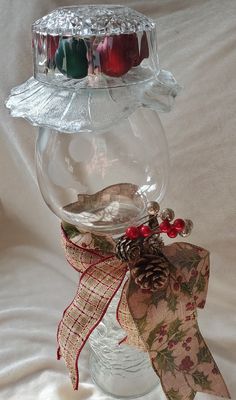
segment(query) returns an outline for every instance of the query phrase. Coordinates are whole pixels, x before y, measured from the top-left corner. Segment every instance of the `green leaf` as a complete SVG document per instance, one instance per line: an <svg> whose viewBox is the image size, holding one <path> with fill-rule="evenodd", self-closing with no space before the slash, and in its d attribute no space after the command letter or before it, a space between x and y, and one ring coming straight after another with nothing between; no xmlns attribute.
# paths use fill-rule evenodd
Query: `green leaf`
<svg viewBox="0 0 236 400"><path fill-rule="evenodd" d="M182 324L181 320L178 318L175 319L175 320L170 323L169 328L167 334L168 339L172 337L174 335L176 335L179 329Z"/></svg>
<svg viewBox="0 0 236 400"><path fill-rule="evenodd" d="M182 396L179 394L179 390L177 390L177 391L172 388L173 389L171 389L167 392L166 393L167 398L170 400L182 400Z"/></svg>
<svg viewBox="0 0 236 400"><path fill-rule="evenodd" d="M62 224L63 229L65 230L66 234L70 240L71 239L72 239L80 234L80 231L76 228L77 227L73 225L63 221Z"/></svg>
<svg viewBox="0 0 236 400"><path fill-rule="evenodd" d="M196 284L197 292L199 292L199 293L204 291L205 290L206 282L206 281L203 275L201 273L199 277L199 278Z"/></svg>
<svg viewBox="0 0 236 400"><path fill-rule="evenodd" d="M167 301L167 305L170 311L175 312L177 309L177 296L172 293L168 296Z"/></svg>
<svg viewBox="0 0 236 400"><path fill-rule="evenodd" d="M195 384L200 386L203 389L211 390L211 384L212 382L208 380L208 376L203 373L203 372L196 370L192 375Z"/></svg>
<svg viewBox="0 0 236 400"><path fill-rule="evenodd" d="M163 324L164 321L163 321L158 324L157 324L155 328L151 331L147 340L147 343L148 345L150 349L160 329Z"/></svg>
<svg viewBox="0 0 236 400"><path fill-rule="evenodd" d="M157 353L157 357L156 358L159 368L165 373L169 371L173 373L174 373L175 369L174 356L173 358L172 352L168 349L163 349L163 350Z"/></svg>
<svg viewBox="0 0 236 400"><path fill-rule="evenodd" d="M201 260L201 258L199 254L192 249L182 248L182 249L177 251L175 257L175 262L183 268L187 268L189 271L193 268L197 268L198 265Z"/></svg>
<svg viewBox="0 0 236 400"><path fill-rule="evenodd" d="M182 292L187 295L192 296L193 288L195 284L195 279L194 277L190 277L192 278L187 282L185 282L181 283L180 287Z"/></svg>
<svg viewBox="0 0 236 400"><path fill-rule="evenodd" d="M186 282L182 283L181 284L181 291L185 294L186 294L190 296L192 295L192 290L189 286L188 283L184 283Z"/></svg>
<svg viewBox="0 0 236 400"><path fill-rule="evenodd" d="M186 335L186 331L180 330L182 331L179 331L174 335L172 339L178 342L182 341L185 337Z"/></svg>
<svg viewBox="0 0 236 400"><path fill-rule="evenodd" d="M111 253L114 249L114 247L112 243L107 240L104 236L99 236L92 234L91 234L94 242L94 246L98 248L103 252L106 253Z"/></svg>
<svg viewBox="0 0 236 400"><path fill-rule="evenodd" d="M208 363L212 361L211 353L210 352L207 347L202 347L197 354L198 360L199 363L204 362Z"/></svg>

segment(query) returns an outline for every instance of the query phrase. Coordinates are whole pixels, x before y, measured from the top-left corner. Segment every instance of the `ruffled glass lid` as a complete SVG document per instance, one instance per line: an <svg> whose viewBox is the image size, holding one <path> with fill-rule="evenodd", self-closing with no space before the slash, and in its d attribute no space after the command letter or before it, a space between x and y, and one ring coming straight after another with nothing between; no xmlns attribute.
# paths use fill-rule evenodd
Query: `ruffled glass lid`
<svg viewBox="0 0 236 400"><path fill-rule="evenodd" d="M159 111L169 111L179 88L171 73L167 71L160 70L157 51L156 30L156 24L149 18L127 7L112 5L87 5L58 8L35 22L32 27L32 38L34 65L34 77L13 90L7 104L13 115L25 118L35 125L47 126L62 131L70 132L98 130L106 128L120 119L129 116L138 106L143 106L153 108ZM105 117L101 119L101 104Z"/></svg>

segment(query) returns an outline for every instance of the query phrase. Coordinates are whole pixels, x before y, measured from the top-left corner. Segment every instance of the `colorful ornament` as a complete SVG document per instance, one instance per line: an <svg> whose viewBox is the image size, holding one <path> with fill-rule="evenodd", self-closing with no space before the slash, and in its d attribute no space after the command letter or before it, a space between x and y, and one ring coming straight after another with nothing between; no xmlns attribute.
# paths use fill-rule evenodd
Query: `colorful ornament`
<svg viewBox="0 0 236 400"><path fill-rule="evenodd" d="M67 38L68 39L62 38L59 43L59 47L56 52L56 58L55 56L56 65L58 69L61 73L69 78L77 79L81 79L87 76L88 71L87 48L83 39Z"/></svg>
<svg viewBox="0 0 236 400"><path fill-rule="evenodd" d="M147 211L149 215L153 216L157 215L160 210L160 206L157 202L153 201L147 204Z"/></svg>
<svg viewBox="0 0 236 400"><path fill-rule="evenodd" d="M180 231L180 235L183 237L186 237L190 235L192 231L193 227L193 223L190 219L186 219L184 220L185 224L185 227L183 231L181 233Z"/></svg>
<svg viewBox="0 0 236 400"><path fill-rule="evenodd" d="M174 211L172 209L168 208L165 209L164 208L161 212L161 215L160 216L163 221L167 219L168 221L172 221L174 219L175 215Z"/></svg>
<svg viewBox="0 0 236 400"><path fill-rule="evenodd" d="M133 66L137 66L141 63L143 59L149 57L149 51L148 47L147 36L145 32L142 35L140 51L139 53L139 48L138 37L136 33L130 34L124 34L120 35L108 36L97 46L97 51L100 55L100 60L101 72L109 76L115 77L119 77L123 75L129 71Z"/></svg>
<svg viewBox="0 0 236 400"><path fill-rule="evenodd" d="M123 75L129 71L132 66L132 60L127 53L126 45L127 35L118 35L116 36L108 36L98 45L97 50L100 55L100 60L101 72L109 76L114 77L119 77Z"/></svg>

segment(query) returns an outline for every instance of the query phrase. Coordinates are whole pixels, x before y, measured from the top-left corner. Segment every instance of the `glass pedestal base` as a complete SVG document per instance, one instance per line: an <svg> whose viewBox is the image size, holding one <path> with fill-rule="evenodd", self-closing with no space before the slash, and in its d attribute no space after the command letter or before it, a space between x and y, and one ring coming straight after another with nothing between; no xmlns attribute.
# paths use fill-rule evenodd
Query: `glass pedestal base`
<svg viewBox="0 0 236 400"><path fill-rule="evenodd" d="M142 397L153 391L159 385L158 378L151 367L149 359L145 360L144 354L139 354L138 351L129 352L127 349L128 346L124 346L124 351L126 354L125 360L121 355L117 357L116 364L112 364L112 360L101 368L101 360L98 360L96 356L91 355L90 362L90 370L91 376L95 384L105 393L115 398L124 399L133 399Z"/></svg>
<svg viewBox="0 0 236 400"><path fill-rule="evenodd" d="M116 320L116 308L120 295L118 294L112 302L106 314L101 322L91 335L89 340L91 349L90 368L91 376L93 380L102 391L111 396L118 398L138 398L146 395L156 388L159 384L158 378L152 367L148 354L132 347L118 343L125 337L125 333L121 328Z"/></svg>

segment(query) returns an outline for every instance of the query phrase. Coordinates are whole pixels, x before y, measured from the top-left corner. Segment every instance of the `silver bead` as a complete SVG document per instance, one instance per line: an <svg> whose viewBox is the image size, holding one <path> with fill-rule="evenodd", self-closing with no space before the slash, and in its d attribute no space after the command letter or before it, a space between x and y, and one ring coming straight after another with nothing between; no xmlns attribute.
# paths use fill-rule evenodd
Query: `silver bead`
<svg viewBox="0 0 236 400"><path fill-rule="evenodd" d="M162 220L166 220L167 219L168 221L172 221L175 217L175 214L173 210L169 208L165 208L167 209L163 209L161 212L161 216L160 214Z"/></svg>
<svg viewBox="0 0 236 400"><path fill-rule="evenodd" d="M181 232L178 233L183 237L186 237L190 235L192 231L193 227L193 223L190 219L186 219L184 220L185 222L185 227L183 231Z"/></svg>
<svg viewBox="0 0 236 400"><path fill-rule="evenodd" d="M148 214L153 216L157 215L160 209L160 206L157 202L153 201L152 201L147 204L147 210Z"/></svg>

